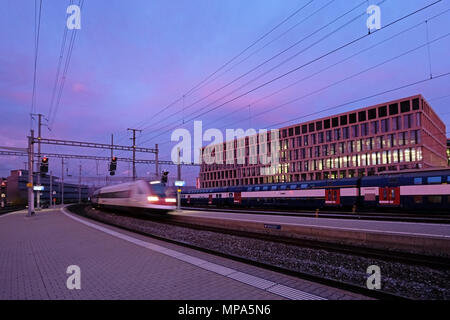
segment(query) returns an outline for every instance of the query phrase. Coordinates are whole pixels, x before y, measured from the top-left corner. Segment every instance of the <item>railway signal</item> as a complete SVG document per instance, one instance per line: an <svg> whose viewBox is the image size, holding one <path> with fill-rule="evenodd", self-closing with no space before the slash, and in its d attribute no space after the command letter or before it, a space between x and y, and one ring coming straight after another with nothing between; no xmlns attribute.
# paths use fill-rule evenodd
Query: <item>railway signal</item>
<svg viewBox="0 0 450 320"><path fill-rule="evenodd" d="M161 179L161 183L166 184L168 181L168 177L169 171L165 171L165 169L162 173Z"/></svg>
<svg viewBox="0 0 450 320"><path fill-rule="evenodd" d="M111 160L109 168L110 174L111 176L115 175L115 172L117 168L117 157L112 157Z"/></svg>

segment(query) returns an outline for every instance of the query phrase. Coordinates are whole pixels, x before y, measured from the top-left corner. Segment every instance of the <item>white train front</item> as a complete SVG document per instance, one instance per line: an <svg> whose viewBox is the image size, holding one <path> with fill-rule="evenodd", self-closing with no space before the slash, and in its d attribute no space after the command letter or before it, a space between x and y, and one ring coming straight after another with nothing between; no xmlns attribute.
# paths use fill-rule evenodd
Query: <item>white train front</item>
<svg viewBox="0 0 450 320"><path fill-rule="evenodd" d="M94 207L102 208L131 209L129 208L143 209L151 211L166 212L176 209L176 197L170 194L167 188L162 183L149 182L142 180L137 180L137 181L109 186L101 188L95 191L91 197L91 201Z"/></svg>

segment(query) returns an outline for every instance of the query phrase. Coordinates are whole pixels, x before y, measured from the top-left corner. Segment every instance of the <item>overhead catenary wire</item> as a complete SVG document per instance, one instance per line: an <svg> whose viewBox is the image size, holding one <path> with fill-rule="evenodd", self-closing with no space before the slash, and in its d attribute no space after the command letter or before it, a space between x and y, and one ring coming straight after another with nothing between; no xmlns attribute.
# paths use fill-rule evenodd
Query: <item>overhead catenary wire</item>
<svg viewBox="0 0 450 320"><path fill-rule="evenodd" d="M52 128L55 120L56 119L56 115L59 108L62 95L67 75L68 70L70 63L73 49L77 33L77 29L73 29L71 35L64 65L63 73L62 73L58 94L54 111L53 116L53 118L51 114L49 117L49 124L50 128ZM79 4L81 10L83 8L84 0L80 0Z"/></svg>
<svg viewBox="0 0 450 320"><path fill-rule="evenodd" d="M251 102L252 105L255 105L279 93L315 76L338 65L374 48L397 37L410 31L420 26L426 22L424 21L430 21L447 13L450 11L450 9L447 9L425 20L403 30L383 40L378 42L355 53L351 55L309 75L293 82L288 85L281 88L267 95L257 99ZM221 118L209 124L213 124L219 121L223 122L223 118ZM243 110L247 107L243 106L236 111ZM238 122L247 121L245 119ZM427 39L427 43L429 42Z"/></svg>
<svg viewBox="0 0 450 320"><path fill-rule="evenodd" d="M263 111L253 116L255 118L267 113L272 112L289 104L291 104L305 98L325 90L336 85L353 78L357 76L372 70L378 67L411 53L425 47L429 44L439 41L449 36L450 36L450 32L445 34L433 40L423 44L415 47L391 58L386 59L382 62L351 75L323 87L319 89L313 91L300 97L294 99L282 104L273 107L269 110Z"/></svg>
<svg viewBox="0 0 450 320"><path fill-rule="evenodd" d="M52 92L51 97L48 114L47 117L49 120L52 113L55 100L55 97L59 81L59 77L61 69L61 65L63 60L68 29L65 23L64 22L63 32L63 36L59 55L57 69L55 80ZM73 0L69 0L69 7L73 2Z"/></svg>
<svg viewBox="0 0 450 320"><path fill-rule="evenodd" d="M385 90L359 98L351 100L331 106L323 108L320 108L320 110L309 113L308 114L296 117L283 121L271 124L265 127L266 130L274 129L283 125L288 127L292 122L298 123L299 120L305 119L314 116L318 115L325 112L335 110L349 105L353 105L360 102L390 93L398 91L421 84L450 76L450 72L445 72L431 78L427 77L423 79L416 81L410 82L406 84L396 87ZM444 98L450 96L450 95L445 95L447 96L432 98L430 101ZM171 141L166 142L170 143Z"/></svg>
<svg viewBox="0 0 450 320"><path fill-rule="evenodd" d="M35 49L34 54L34 60L33 79L32 92L31 107L30 116L35 113L36 107L36 95L37 75L38 53L39 48L40 28L41 17L42 7L42 0L40 0L39 5L39 11L37 14L37 0L35 0L35 26L34 45ZM30 117L30 129L33 125L32 117Z"/></svg>
<svg viewBox="0 0 450 320"><path fill-rule="evenodd" d="M212 77L238 58L261 41L267 37L272 33L299 13L315 0L312 0L301 6L288 16L257 39L236 55L226 62L213 72L206 77L185 93L180 97L162 109L158 111L158 114L163 114L164 111L170 108L175 105L183 99L183 96L186 97L190 95L196 91L199 90L201 85L202 85ZM147 121L144 120L134 126L139 128Z"/></svg>
<svg viewBox="0 0 450 320"><path fill-rule="evenodd" d="M263 66L284 54L321 31L347 15L355 10L365 2L363 1L356 6L335 18L332 21L325 24L306 36L300 39L286 48L278 52L274 55L260 63L256 66L247 71L205 96L197 100L184 109L189 109L198 103L206 99L216 93L228 87L239 80L259 69ZM317 41L284 60L269 70L253 78L237 88L215 100L209 103L193 113L198 112L205 109L245 87L272 71L280 67L294 58L308 50L340 30L340 29L354 21L361 16L365 14L365 10L364 13L353 19L342 26L339 27ZM324 6L309 15L312 16L324 8ZM175 123L173 122L159 129L163 129ZM167 119L177 114L176 113L165 118ZM380 3L387 1L384 0Z"/></svg>

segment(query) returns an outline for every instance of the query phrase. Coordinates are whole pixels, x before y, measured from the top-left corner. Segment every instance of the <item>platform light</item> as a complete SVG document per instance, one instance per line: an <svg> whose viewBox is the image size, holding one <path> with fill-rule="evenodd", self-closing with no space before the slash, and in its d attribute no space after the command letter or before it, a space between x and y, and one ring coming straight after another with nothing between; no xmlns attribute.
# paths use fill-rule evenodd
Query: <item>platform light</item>
<svg viewBox="0 0 450 320"><path fill-rule="evenodd" d="M159 184L162 182L158 181L150 181L150 184Z"/></svg>

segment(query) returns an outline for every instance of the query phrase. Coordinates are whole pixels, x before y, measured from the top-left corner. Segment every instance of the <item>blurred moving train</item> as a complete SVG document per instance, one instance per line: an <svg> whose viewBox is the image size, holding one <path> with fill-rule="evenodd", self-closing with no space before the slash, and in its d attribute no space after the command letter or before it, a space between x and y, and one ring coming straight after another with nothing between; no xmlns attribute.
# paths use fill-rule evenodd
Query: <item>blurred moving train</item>
<svg viewBox="0 0 450 320"><path fill-rule="evenodd" d="M419 171L395 174L339 179L255 185L190 190L182 193L181 198L182 206L244 207L304 209L314 209L323 208L333 209L342 208L363 210L367 209L371 210L378 209L418 211L437 212L445 212L450 213L450 170L432 170L428 171Z"/></svg>
<svg viewBox="0 0 450 320"><path fill-rule="evenodd" d="M107 186L99 189L94 192L91 197L91 202L95 208L135 209L142 209L148 211L159 212L163 213L176 209L176 197L170 194L170 193L163 183L157 182L149 182L142 180L138 180L132 182L119 184L111 186Z"/></svg>

